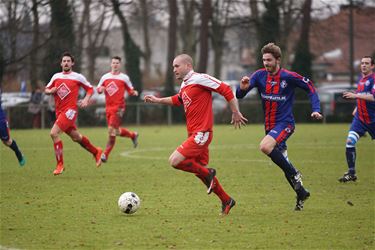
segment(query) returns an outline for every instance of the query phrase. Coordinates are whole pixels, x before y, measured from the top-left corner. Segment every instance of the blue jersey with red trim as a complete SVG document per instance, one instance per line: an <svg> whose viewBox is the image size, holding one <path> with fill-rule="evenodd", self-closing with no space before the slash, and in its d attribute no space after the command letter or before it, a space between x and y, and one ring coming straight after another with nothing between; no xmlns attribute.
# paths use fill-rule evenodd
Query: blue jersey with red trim
<svg viewBox="0 0 375 250"><path fill-rule="evenodd" d="M363 99L357 99L357 111L355 115L356 117L357 118L366 124L374 123L375 121L375 102L362 100ZM360 79L357 85L357 88L356 93L362 95L371 94L375 97L375 87L374 80L375 74L373 73L369 75Z"/></svg>
<svg viewBox="0 0 375 250"><path fill-rule="evenodd" d="M265 128L267 131L272 129L278 122L286 122L291 124L295 123L292 111L295 95L295 88L299 87L307 92L311 103L313 112L320 112L320 103L318 95L312 81L294 72L289 71L285 69L281 69L274 75L272 75L263 68L253 73L250 77L250 87L245 91L241 90L238 86L236 92L236 97L240 99L244 97L249 91L255 87L257 88L262 101L265 119Z"/></svg>

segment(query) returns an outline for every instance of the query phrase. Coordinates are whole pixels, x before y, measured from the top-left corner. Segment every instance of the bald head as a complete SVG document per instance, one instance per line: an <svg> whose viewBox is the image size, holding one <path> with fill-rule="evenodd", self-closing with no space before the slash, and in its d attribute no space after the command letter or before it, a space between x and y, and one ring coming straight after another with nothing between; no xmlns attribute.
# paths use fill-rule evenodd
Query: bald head
<svg viewBox="0 0 375 250"><path fill-rule="evenodd" d="M176 56L173 62L173 70L175 75L178 80L182 80L186 75L188 73L192 70L193 70L193 61L191 57L189 55L185 54L181 54L177 56Z"/></svg>

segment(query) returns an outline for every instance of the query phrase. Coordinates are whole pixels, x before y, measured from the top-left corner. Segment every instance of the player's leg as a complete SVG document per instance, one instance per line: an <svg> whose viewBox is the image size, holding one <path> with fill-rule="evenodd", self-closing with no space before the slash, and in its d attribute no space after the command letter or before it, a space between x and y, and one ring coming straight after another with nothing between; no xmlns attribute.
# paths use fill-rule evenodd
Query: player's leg
<svg viewBox="0 0 375 250"><path fill-rule="evenodd" d="M94 146L86 136L80 134L76 128L73 128L66 131L66 133L70 136L73 141L79 143L80 145L94 156L96 162L96 166L100 168L101 162L102 149L99 147Z"/></svg>
<svg viewBox="0 0 375 250"><path fill-rule="evenodd" d="M137 147L138 143L138 133L136 132L131 131L123 127L120 127L123 114L126 111L123 109L119 111L112 115L112 124L110 124L116 128L116 135L122 137L126 137L131 139L133 143L133 148Z"/></svg>
<svg viewBox="0 0 375 250"><path fill-rule="evenodd" d="M54 175L58 175L62 173L64 171L63 152L63 144L60 138L60 134L63 132L62 130L57 123L56 121L55 123L51 129L50 134L51 138L53 142L54 149L57 165L56 163L56 167L53 173Z"/></svg>
<svg viewBox="0 0 375 250"><path fill-rule="evenodd" d="M108 128L108 138L105 151L103 153L101 156L101 160L104 162L108 161L109 155L115 145L116 139L116 130L118 130L118 128L115 128L111 125L109 125Z"/></svg>
<svg viewBox="0 0 375 250"><path fill-rule="evenodd" d="M19 148L15 140L10 137L10 133L8 123L6 120L2 120L4 121L0 121L0 137L3 144L7 146L13 150L17 158L20 165L20 166L24 166L26 162L25 158Z"/></svg>
<svg viewBox="0 0 375 250"><path fill-rule="evenodd" d="M356 144L360 138L360 137L364 135L366 131L366 128L362 122L356 118L353 118L353 120L350 128L348 134L346 141L346 147L345 154L347 162L348 170L342 177L338 179L339 182L343 182L343 183L357 180L355 165L356 159Z"/></svg>

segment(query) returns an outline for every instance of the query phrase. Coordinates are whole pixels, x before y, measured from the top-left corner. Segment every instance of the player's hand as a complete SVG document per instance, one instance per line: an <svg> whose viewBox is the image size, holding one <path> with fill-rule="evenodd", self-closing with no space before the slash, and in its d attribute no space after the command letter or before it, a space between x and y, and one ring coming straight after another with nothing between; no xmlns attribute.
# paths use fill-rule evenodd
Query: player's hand
<svg viewBox="0 0 375 250"><path fill-rule="evenodd" d="M356 99L356 94L352 92L347 91L343 93L343 98L350 99Z"/></svg>
<svg viewBox="0 0 375 250"><path fill-rule="evenodd" d="M231 124L233 124L236 130L238 127L240 130L241 126L245 126L248 120L238 111L234 112L232 112L232 117Z"/></svg>
<svg viewBox="0 0 375 250"><path fill-rule="evenodd" d="M78 105L80 108L84 108L88 106L89 102L90 101L86 98L83 99L78 101Z"/></svg>
<svg viewBox="0 0 375 250"><path fill-rule="evenodd" d="M312 118L317 120L321 120L323 117L323 115L321 113L317 112L313 112L311 115Z"/></svg>
<svg viewBox="0 0 375 250"><path fill-rule="evenodd" d="M53 94L57 92L57 87L53 87L49 89L47 87L45 90L45 94L50 95L48 94Z"/></svg>
<svg viewBox="0 0 375 250"><path fill-rule="evenodd" d="M144 102L149 103L157 103L159 99L160 98L158 98L153 95L146 95L144 98Z"/></svg>
<svg viewBox="0 0 375 250"><path fill-rule="evenodd" d="M100 94L104 92L103 91L105 90L105 87L103 86L101 86L97 88L97 92Z"/></svg>
<svg viewBox="0 0 375 250"><path fill-rule="evenodd" d="M243 76L245 77L242 77L240 84L240 89L242 90L246 90L248 89L250 84L250 80L248 76Z"/></svg>
<svg viewBox="0 0 375 250"><path fill-rule="evenodd" d="M132 96L138 96L139 94L137 90L133 90Z"/></svg>

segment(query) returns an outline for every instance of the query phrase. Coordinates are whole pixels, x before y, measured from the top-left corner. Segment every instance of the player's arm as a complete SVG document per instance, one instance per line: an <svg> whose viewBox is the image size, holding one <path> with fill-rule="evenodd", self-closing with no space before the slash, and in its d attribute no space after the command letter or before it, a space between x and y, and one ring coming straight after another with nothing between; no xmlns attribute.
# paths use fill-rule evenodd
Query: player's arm
<svg viewBox="0 0 375 250"><path fill-rule="evenodd" d="M78 104L80 108L84 108L88 106L89 102L90 99L94 92L93 87L87 80L83 75L80 75L81 81L80 79L81 84L81 88L82 87L85 89L86 93L85 97L80 101L79 102Z"/></svg>
<svg viewBox="0 0 375 250"><path fill-rule="evenodd" d="M241 82L240 80L240 84L236 89L236 98L241 99L246 96L249 91L250 93L250 91L255 85L256 80L254 76L255 76L255 72L251 77L251 78L247 76L242 77Z"/></svg>
<svg viewBox="0 0 375 250"><path fill-rule="evenodd" d="M312 81L305 77L303 77L295 73L295 75L291 76L292 82L294 83L300 88L306 91L308 94L312 108L311 118L319 120L323 118L323 115L321 114L319 97Z"/></svg>
<svg viewBox="0 0 375 250"><path fill-rule="evenodd" d="M347 91L349 92L343 92L343 97L347 99L359 99L367 101L371 101L374 102L375 100L375 98L373 94L359 94L352 92Z"/></svg>
<svg viewBox="0 0 375 250"><path fill-rule="evenodd" d="M173 96L167 97L159 98L153 95L146 95L144 98L144 102L149 103L153 103L169 105L175 105L173 101Z"/></svg>
<svg viewBox="0 0 375 250"><path fill-rule="evenodd" d="M226 100L227 101L232 112L232 117L231 124L233 124L235 128L239 128L242 126L240 125L245 125L248 120L243 116L239 110L238 102L234 95L230 86L222 82L221 82L218 88L216 89L212 89L212 90L217 92L223 96Z"/></svg>
<svg viewBox="0 0 375 250"><path fill-rule="evenodd" d="M50 88L46 87L44 91L44 92L46 95L50 95L56 93L57 89L56 87L52 87Z"/></svg>

